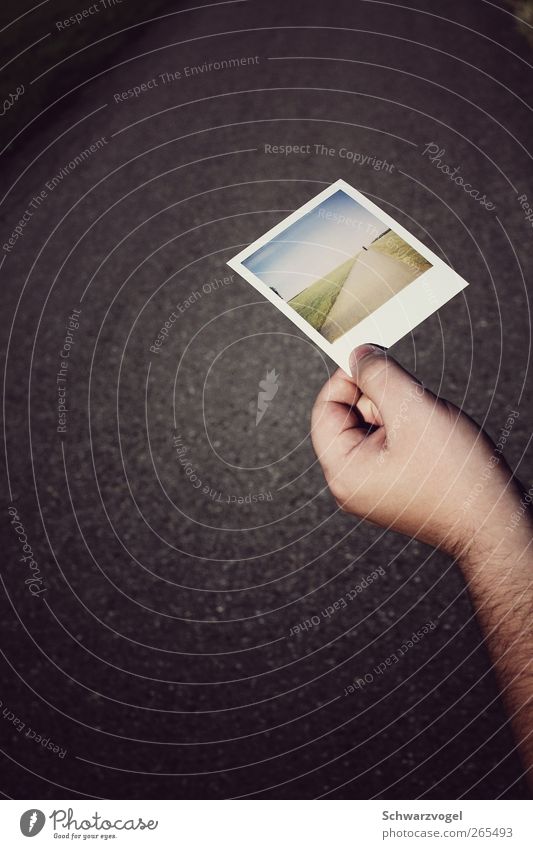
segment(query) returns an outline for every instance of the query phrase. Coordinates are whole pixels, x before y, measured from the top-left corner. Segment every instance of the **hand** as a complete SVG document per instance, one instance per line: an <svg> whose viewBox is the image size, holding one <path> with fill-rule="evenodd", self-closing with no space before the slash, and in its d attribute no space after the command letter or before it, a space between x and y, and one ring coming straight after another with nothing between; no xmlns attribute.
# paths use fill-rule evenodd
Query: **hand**
<svg viewBox="0 0 533 849"><path fill-rule="evenodd" d="M533 486L526 497L494 444L474 422L453 405L434 396L382 350L366 344L352 352L352 379L339 369L322 389L313 408L312 441L333 495L342 509L442 548L458 560L489 649L530 784L533 790L533 638L531 627L533 604L533 520L529 506Z"/></svg>
<svg viewBox="0 0 533 849"><path fill-rule="evenodd" d="M380 348L364 345L354 350L351 361L352 379L339 369L322 389L316 401L312 416L312 440L329 487L339 506L348 512L429 543L457 556L466 552L475 536L478 544L482 533L484 546L497 542L501 534L503 517L510 515L520 499L520 490L503 458L486 434L466 415L449 402L436 397Z"/></svg>

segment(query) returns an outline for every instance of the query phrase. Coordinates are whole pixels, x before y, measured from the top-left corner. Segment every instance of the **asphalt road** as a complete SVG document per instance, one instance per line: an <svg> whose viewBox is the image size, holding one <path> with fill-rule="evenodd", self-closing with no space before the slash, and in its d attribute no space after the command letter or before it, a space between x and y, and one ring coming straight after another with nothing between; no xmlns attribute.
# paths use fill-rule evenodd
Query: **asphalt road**
<svg viewBox="0 0 533 849"><path fill-rule="evenodd" d="M324 323L321 328L321 332L327 340L333 342L357 323L380 307L409 283L417 276L409 266L391 257L370 249L366 251L361 251L349 273L347 278Z"/></svg>
<svg viewBox="0 0 533 849"><path fill-rule="evenodd" d="M533 478L531 451L530 313L525 281L531 273L531 230L516 195L533 196L529 152L529 48L506 7L483 2L403 5L342 0L332 5L274 1L227 3L187 12L169 4L167 17L137 29L108 61L87 49L49 71L23 55L44 110L4 153L1 267L5 380L5 457L2 536L2 793L17 798L315 798L522 798L527 792L493 674L460 573L443 553L340 514L325 486L308 437L313 400L334 365L289 322L224 265L235 253L340 176L368 195L467 278L470 287L396 346L393 353L431 388L461 405L497 438L511 410L519 411L503 452L525 481ZM492 213L450 179L423 151L438 144L441 159L497 204ZM259 382L275 368L279 389L256 427ZM436 626L386 672L375 671L427 622ZM31 43L21 20L8 56ZM21 523L36 566L29 568L15 524ZM370 684L345 696L349 682L367 674ZM299 145L298 151L272 153L272 145ZM59 36L51 16L47 50Z"/></svg>

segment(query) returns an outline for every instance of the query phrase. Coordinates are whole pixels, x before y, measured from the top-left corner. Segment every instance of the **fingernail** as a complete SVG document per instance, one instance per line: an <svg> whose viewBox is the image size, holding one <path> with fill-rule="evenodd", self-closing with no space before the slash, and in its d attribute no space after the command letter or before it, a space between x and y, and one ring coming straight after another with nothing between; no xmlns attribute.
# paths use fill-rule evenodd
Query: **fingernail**
<svg viewBox="0 0 533 849"><path fill-rule="evenodd" d="M356 367L358 362L365 356L370 354L381 353L383 350L374 345L370 344L365 344L359 346L352 351L349 361L352 372Z"/></svg>

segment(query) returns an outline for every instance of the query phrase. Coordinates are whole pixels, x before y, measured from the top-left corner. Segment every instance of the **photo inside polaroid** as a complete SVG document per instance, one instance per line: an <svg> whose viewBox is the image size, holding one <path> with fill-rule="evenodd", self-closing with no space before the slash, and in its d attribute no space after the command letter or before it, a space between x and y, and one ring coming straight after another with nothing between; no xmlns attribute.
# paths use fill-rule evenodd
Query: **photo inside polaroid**
<svg viewBox="0 0 533 849"><path fill-rule="evenodd" d="M329 342L333 343L382 306L433 265L400 236L340 188L242 261L242 266L260 280Z"/></svg>

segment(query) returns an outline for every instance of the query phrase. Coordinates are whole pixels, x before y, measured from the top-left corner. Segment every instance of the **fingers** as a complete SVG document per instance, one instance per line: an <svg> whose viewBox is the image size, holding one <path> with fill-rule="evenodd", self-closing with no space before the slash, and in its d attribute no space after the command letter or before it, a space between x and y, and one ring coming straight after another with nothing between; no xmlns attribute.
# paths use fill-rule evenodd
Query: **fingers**
<svg viewBox="0 0 533 849"><path fill-rule="evenodd" d="M352 379L341 370L337 371L320 392L314 407L312 417L312 440L315 451L326 472L343 465L349 453L358 448L358 463L363 462L360 452L365 447L365 456L371 456L373 451L380 450L387 438L388 424L392 430L401 412L403 420L407 419L406 410L410 400L420 400L426 394L422 385L381 349L371 345L364 345L354 350L351 360ZM368 424L374 425L378 429L369 435Z"/></svg>
<svg viewBox="0 0 533 849"><path fill-rule="evenodd" d="M414 392L418 394L424 392L422 385L408 372L383 350L373 345L361 345L353 351L350 360L350 365L355 383L360 390L370 401L379 412L386 426L388 421L392 421L397 413L399 405Z"/></svg>
<svg viewBox="0 0 533 849"><path fill-rule="evenodd" d="M361 422L361 417L355 407L361 396L361 390L340 368L324 386L318 396L313 409L312 418L312 437L313 445L319 459L323 459L326 452L334 451L339 453L353 445L354 436L358 438L357 429Z"/></svg>

